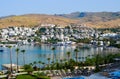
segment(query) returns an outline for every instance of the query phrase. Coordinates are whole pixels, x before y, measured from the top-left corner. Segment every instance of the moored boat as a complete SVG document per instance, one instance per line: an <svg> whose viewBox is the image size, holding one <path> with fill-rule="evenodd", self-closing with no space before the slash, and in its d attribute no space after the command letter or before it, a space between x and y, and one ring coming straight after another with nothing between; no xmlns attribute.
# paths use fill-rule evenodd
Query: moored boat
<svg viewBox="0 0 120 79"><path fill-rule="evenodd" d="M4 50L0 49L0 52L4 52Z"/></svg>

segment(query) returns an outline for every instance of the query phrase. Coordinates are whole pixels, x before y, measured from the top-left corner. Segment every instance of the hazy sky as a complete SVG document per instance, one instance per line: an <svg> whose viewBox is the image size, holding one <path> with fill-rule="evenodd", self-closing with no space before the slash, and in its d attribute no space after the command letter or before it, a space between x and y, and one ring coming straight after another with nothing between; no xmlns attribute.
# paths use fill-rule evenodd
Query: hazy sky
<svg viewBox="0 0 120 79"><path fill-rule="evenodd" d="M120 11L120 0L1 0L0 3L0 16L15 15L27 14L32 13L38 13L43 14L41 13L50 14L61 14L74 12L78 11L83 12L92 12L90 11L95 12L108 11L108 12L112 11L117 12L115 11Z"/></svg>

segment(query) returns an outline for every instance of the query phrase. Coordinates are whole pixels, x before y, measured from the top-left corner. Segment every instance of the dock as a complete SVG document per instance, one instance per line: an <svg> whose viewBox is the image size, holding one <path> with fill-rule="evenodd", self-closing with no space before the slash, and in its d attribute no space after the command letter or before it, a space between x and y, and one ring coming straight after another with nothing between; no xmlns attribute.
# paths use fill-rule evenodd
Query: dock
<svg viewBox="0 0 120 79"><path fill-rule="evenodd" d="M11 64L2 64L2 67L5 69L9 70L11 68ZM17 65L16 64L12 64L12 66L13 70L17 70ZM20 70L24 67L18 65L19 70Z"/></svg>

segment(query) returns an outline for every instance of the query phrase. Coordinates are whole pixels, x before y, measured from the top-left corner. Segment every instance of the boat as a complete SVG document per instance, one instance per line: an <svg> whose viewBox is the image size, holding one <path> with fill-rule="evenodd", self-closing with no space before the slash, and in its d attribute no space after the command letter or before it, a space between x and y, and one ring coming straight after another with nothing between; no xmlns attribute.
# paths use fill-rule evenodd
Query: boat
<svg viewBox="0 0 120 79"><path fill-rule="evenodd" d="M5 51L1 49L0 52L1 52Z"/></svg>

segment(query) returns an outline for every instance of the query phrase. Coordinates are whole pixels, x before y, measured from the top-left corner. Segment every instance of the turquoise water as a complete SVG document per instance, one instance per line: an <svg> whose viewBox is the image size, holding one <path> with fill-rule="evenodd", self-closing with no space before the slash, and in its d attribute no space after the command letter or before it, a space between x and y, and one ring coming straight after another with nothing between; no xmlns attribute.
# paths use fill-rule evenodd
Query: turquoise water
<svg viewBox="0 0 120 79"><path fill-rule="evenodd" d="M31 46L27 45L29 46L25 45L27 46L21 46L18 48L22 50L23 49L27 50L26 51L25 56L25 60L26 64L31 63L33 63L35 61L41 61L45 63L47 63L47 58L51 58L51 62L52 61L53 55L53 51L51 50L52 46L53 48L54 46L40 45L42 46ZM88 49L80 49L80 52L78 54L79 61L85 61L85 60L87 57L92 58L95 54L99 53L104 54L103 51L111 52L111 51L115 52L119 50L111 48L108 49L105 49L101 47L95 48L92 47ZM55 52L55 56L56 60L65 59L67 58L67 56L66 52L69 51L71 52L71 58L75 58L74 52L73 50L77 47L73 46L55 46L56 49ZM10 57L9 59L10 55L10 50L6 47L0 47L0 49L3 49L4 51L5 52L0 52L0 71L1 69L1 65L4 64L10 64ZM16 63L16 55L15 48L16 50L15 46L13 49L12 47L12 60L15 65ZM21 53L19 53L19 65L23 65L23 54Z"/></svg>
<svg viewBox="0 0 120 79"><path fill-rule="evenodd" d="M86 79L82 77L73 77L71 78L62 78L65 79Z"/></svg>

